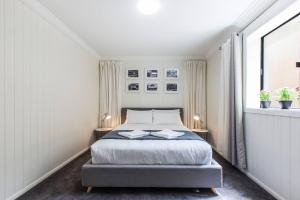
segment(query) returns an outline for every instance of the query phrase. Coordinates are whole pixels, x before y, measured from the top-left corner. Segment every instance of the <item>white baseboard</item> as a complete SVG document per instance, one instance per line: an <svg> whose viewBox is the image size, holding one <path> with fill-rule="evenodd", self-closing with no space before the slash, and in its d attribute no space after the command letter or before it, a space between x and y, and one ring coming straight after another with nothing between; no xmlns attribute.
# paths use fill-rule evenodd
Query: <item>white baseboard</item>
<svg viewBox="0 0 300 200"><path fill-rule="evenodd" d="M249 172L245 170L240 170L242 169L236 168L243 173L253 181L261 187L268 192L277 199L280 200L285 200L285 199L269 187L262 182L257 178L254 176ZM212 148L212 149L216 151L216 152L223 157L223 155L219 152L217 150L213 145Z"/></svg>
<svg viewBox="0 0 300 200"><path fill-rule="evenodd" d="M285 200L285 199L273 190L258 179L249 172L245 171L240 170L242 171L240 172L242 172L253 181L268 192L277 199L280 200Z"/></svg>
<svg viewBox="0 0 300 200"><path fill-rule="evenodd" d="M37 185L59 170L78 157L88 150L91 147L86 147L86 148L82 150L64 162L53 169L36 180L28 185L24 188L19 191L13 195L7 198L7 200L13 200L19 197Z"/></svg>

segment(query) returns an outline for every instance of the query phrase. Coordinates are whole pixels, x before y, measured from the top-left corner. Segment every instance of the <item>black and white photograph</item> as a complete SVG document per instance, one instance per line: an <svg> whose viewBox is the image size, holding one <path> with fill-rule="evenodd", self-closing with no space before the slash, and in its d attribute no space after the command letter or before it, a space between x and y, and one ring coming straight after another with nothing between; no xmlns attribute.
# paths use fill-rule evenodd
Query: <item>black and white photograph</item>
<svg viewBox="0 0 300 200"><path fill-rule="evenodd" d="M165 79L178 79L179 77L179 69L175 68L168 68L166 69L165 70Z"/></svg>
<svg viewBox="0 0 300 200"><path fill-rule="evenodd" d="M140 92L140 83L136 82L131 82L127 83L127 92Z"/></svg>
<svg viewBox="0 0 300 200"><path fill-rule="evenodd" d="M145 83L145 92L150 93L157 93L159 89L159 87L158 83L154 82L147 82L149 83Z"/></svg>
<svg viewBox="0 0 300 200"><path fill-rule="evenodd" d="M159 76L159 70L154 68L149 68L151 69L145 69L145 75L146 79L157 79Z"/></svg>
<svg viewBox="0 0 300 200"><path fill-rule="evenodd" d="M165 86L165 92L168 93L178 93L178 84L176 83L166 83Z"/></svg>
<svg viewBox="0 0 300 200"><path fill-rule="evenodd" d="M137 69L127 69L127 73L126 76L127 74L127 79L136 79L140 78L139 70Z"/></svg>

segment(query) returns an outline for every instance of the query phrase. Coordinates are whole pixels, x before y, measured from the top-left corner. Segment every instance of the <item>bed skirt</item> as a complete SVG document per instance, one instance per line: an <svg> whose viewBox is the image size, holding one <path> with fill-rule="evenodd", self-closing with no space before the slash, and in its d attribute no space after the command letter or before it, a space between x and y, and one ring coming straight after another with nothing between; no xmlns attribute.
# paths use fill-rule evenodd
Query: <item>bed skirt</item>
<svg viewBox="0 0 300 200"><path fill-rule="evenodd" d="M104 165L92 164L90 159L82 168L82 185L86 187L147 187L170 188L217 188L222 187L223 181L222 168L214 159L211 165Z"/></svg>

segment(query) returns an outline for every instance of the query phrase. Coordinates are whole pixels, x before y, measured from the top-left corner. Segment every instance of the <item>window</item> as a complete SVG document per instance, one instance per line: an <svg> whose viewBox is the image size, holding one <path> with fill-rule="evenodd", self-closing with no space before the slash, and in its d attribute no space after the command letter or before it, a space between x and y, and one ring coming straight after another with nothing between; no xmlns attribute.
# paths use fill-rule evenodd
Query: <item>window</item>
<svg viewBox="0 0 300 200"><path fill-rule="evenodd" d="M299 13L293 17L261 37L261 76L260 81L261 89L272 91L275 95L279 88L286 87L290 88L295 89L300 87L300 69L299 65L300 59L300 13ZM296 108L300 107L298 102L295 100L292 107ZM278 102L272 103L273 107L279 107Z"/></svg>

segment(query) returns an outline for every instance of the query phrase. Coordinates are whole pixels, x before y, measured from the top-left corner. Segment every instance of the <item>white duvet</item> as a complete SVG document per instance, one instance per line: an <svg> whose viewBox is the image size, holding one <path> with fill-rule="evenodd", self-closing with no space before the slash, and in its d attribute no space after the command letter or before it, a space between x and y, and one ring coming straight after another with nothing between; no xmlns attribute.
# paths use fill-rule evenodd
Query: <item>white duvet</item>
<svg viewBox="0 0 300 200"><path fill-rule="evenodd" d="M195 165L210 164L212 159L212 148L207 142L199 140L132 140L110 139L97 140L91 147L92 161L93 164L127 164L136 165L140 164L147 165L156 164L167 165ZM169 126L161 125L126 124L123 124L114 130L162 130L166 129L177 130L190 130L185 127L178 125Z"/></svg>

